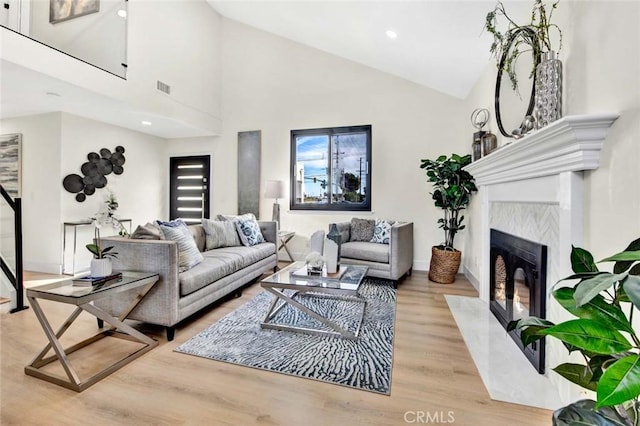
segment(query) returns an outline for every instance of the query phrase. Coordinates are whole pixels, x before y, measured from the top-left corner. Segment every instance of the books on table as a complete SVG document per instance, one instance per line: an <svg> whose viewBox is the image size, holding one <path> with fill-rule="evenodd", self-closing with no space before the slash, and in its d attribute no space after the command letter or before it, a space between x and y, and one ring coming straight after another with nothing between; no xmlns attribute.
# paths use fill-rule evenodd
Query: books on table
<svg viewBox="0 0 640 426"><path fill-rule="evenodd" d="M73 286L85 286L87 287L102 284L113 281L118 281L122 279L122 272L117 272L110 275L102 277L97 277L87 276L73 279Z"/></svg>

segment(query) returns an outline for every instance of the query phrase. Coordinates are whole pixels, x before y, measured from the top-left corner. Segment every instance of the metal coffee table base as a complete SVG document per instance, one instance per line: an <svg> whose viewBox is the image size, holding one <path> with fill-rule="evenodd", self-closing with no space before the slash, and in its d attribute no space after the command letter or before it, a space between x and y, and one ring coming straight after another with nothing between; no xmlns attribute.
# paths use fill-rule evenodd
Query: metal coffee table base
<svg viewBox="0 0 640 426"><path fill-rule="evenodd" d="M275 296L268 310L264 320L261 324L261 328L285 331L300 332L313 335L337 337L353 340L358 338L362 325L366 303L365 299L355 296L347 297L321 293L314 293L312 297L318 297L336 300L346 300L363 305L357 323L356 331L352 331L343 327L327 318L324 317L294 299L295 295L302 291L293 291L289 296L282 290L271 287L264 288ZM271 322L277 313L288 304L300 310L335 331L321 330L282 324L275 323Z"/></svg>

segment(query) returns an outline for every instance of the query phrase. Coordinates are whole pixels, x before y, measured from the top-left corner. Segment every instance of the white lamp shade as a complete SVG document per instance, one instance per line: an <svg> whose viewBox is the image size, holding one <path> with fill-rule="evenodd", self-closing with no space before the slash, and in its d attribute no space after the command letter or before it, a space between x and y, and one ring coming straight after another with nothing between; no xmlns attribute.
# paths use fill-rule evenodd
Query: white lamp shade
<svg viewBox="0 0 640 426"><path fill-rule="evenodd" d="M279 180L267 180L265 184L265 198L278 199L284 197L284 182Z"/></svg>

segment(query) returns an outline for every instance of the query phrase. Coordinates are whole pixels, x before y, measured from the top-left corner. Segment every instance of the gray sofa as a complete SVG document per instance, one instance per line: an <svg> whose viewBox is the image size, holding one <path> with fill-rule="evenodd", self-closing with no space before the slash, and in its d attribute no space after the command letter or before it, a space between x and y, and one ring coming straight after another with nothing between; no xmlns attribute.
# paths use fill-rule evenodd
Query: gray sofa
<svg viewBox="0 0 640 426"><path fill-rule="evenodd" d="M114 246L113 251L118 253L118 258L114 260L114 270L124 270L159 273L160 277L159 281L127 318L165 326L168 340L173 340L176 324L230 293L241 293L241 287L251 282L266 272L277 268L276 244L277 240L277 222L265 221L258 221L266 242L252 246L226 247L205 251L205 233L202 225L190 225L189 228L205 260L185 272L179 272L177 242L165 240L148 240L113 237L101 239L103 246ZM125 309L132 299L132 294L122 293L109 298L102 298L95 302L97 306L113 314L117 314Z"/></svg>
<svg viewBox="0 0 640 426"><path fill-rule="evenodd" d="M351 241L351 222L335 223L341 236L341 255L340 262L344 264L353 264L369 266L367 275L392 280L396 288L399 279L405 275L411 275L413 263L413 222L396 222L391 228L390 244L383 244L361 241Z"/></svg>

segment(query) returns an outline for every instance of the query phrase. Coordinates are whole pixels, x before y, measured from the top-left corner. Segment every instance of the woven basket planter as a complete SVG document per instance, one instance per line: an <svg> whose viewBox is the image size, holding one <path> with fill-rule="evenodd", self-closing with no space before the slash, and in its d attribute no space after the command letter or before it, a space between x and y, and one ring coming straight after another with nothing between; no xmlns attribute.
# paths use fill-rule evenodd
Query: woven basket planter
<svg viewBox="0 0 640 426"><path fill-rule="evenodd" d="M443 250L434 246L432 249L432 253L428 278L432 281L443 284L449 284L454 282L461 262L461 252L457 250L452 251L448 250Z"/></svg>

